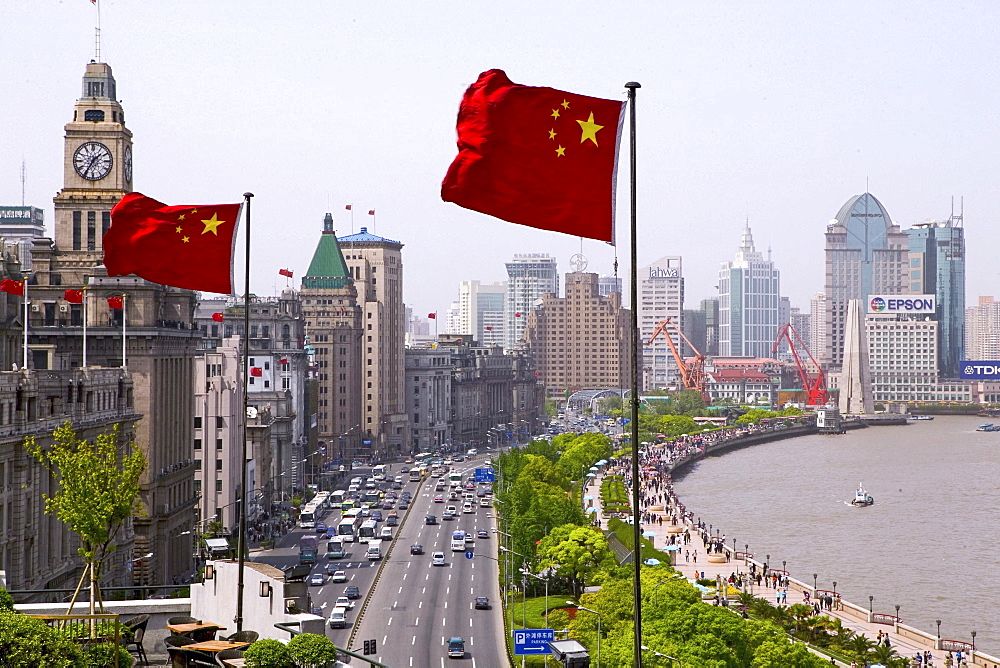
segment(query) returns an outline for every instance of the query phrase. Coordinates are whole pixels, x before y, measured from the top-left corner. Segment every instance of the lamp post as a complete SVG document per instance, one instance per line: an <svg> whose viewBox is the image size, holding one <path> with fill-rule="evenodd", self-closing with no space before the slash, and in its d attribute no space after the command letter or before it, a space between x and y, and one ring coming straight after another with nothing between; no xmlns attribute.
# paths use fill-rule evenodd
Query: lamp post
<svg viewBox="0 0 1000 668"><path fill-rule="evenodd" d="M543 577L530 572L526 567L521 569L522 574L541 580L545 580L545 613L546 627L548 627L548 615L549 577Z"/></svg>
<svg viewBox="0 0 1000 668"><path fill-rule="evenodd" d="M976 651L975 643L975 639L977 634L976 630L972 630L971 633L972 643L972 647L970 659L971 659L973 664L975 664L975 649Z"/></svg>
<svg viewBox="0 0 1000 668"><path fill-rule="evenodd" d="M816 592L818 588L818 575L817 573L813 573L814 583L813 593L813 597L817 596L816 595Z"/></svg>
<svg viewBox="0 0 1000 668"><path fill-rule="evenodd" d="M941 638L940 627L942 623L940 619L935 620L937 628L937 637L936 642L935 649L941 649Z"/></svg>
<svg viewBox="0 0 1000 668"><path fill-rule="evenodd" d="M899 621L900 621L899 616L900 604L894 604L896 614L894 624L894 632L898 633Z"/></svg>
<svg viewBox="0 0 1000 668"><path fill-rule="evenodd" d="M597 615L598 619L597 648L597 668L600 668L601 664L601 631L602 617L597 611L581 606L571 601L567 601L567 604L576 606L578 610L582 610Z"/></svg>
<svg viewBox="0 0 1000 668"><path fill-rule="evenodd" d="M786 576L787 574L787 562L786 560L782 560L783 570L785 573Z"/></svg>
<svg viewBox="0 0 1000 668"><path fill-rule="evenodd" d="M871 623L873 622L873 602L874 596L869 594L869 615L868 622Z"/></svg>

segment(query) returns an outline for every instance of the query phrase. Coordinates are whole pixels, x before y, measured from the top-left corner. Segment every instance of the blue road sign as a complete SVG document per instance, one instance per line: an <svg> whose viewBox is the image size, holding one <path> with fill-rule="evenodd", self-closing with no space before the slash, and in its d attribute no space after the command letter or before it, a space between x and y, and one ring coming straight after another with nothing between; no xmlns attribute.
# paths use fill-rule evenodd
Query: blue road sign
<svg viewBox="0 0 1000 668"><path fill-rule="evenodd" d="M554 629L514 629L512 632L514 636L514 651L515 655L543 655L551 653L549 642L554 640Z"/></svg>
<svg viewBox="0 0 1000 668"><path fill-rule="evenodd" d="M491 483L495 482L495 471L491 468L475 468L475 479L477 483Z"/></svg>
<svg viewBox="0 0 1000 668"><path fill-rule="evenodd" d="M474 552L471 550L467 550L465 553L465 557L468 559L472 559L474 556Z"/></svg>

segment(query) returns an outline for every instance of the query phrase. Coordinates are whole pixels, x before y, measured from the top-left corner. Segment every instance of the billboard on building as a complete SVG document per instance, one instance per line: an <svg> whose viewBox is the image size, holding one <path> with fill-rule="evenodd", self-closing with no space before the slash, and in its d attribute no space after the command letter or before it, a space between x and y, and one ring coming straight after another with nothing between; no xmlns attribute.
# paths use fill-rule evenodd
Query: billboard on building
<svg viewBox="0 0 1000 668"><path fill-rule="evenodd" d="M1000 361L960 361L959 366L961 379L966 380L975 380L1000 381Z"/></svg>
<svg viewBox="0 0 1000 668"><path fill-rule="evenodd" d="M892 315L897 314L927 314L936 312L936 295L870 295L868 301L868 314Z"/></svg>

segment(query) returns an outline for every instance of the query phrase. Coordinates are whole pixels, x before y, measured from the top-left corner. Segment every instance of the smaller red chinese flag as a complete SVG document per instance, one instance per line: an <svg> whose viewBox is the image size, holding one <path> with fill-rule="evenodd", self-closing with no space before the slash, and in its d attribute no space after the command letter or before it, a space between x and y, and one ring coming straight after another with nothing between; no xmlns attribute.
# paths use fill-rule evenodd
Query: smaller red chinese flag
<svg viewBox="0 0 1000 668"><path fill-rule="evenodd" d="M516 312L515 315L515 317L521 317L522 314L520 312Z"/></svg>
<svg viewBox="0 0 1000 668"><path fill-rule="evenodd" d="M262 377L263 373L263 369L259 367L251 367L250 371L250 375L254 377Z"/></svg>
<svg viewBox="0 0 1000 668"><path fill-rule="evenodd" d="M288 363L288 362L287 358L281 358L280 360L280 364L283 365L287 365Z"/></svg>
<svg viewBox="0 0 1000 668"><path fill-rule="evenodd" d="M437 314L435 313L429 313L427 317L430 319L436 319Z"/></svg>
<svg viewBox="0 0 1000 668"><path fill-rule="evenodd" d="M3 279L0 283L0 291L15 295L22 296L24 295L24 285L23 281L17 281L10 279Z"/></svg>
<svg viewBox="0 0 1000 668"><path fill-rule="evenodd" d="M353 205L349 204L344 208L347 210L352 210L352 206Z"/></svg>
<svg viewBox="0 0 1000 668"><path fill-rule="evenodd" d="M82 304L83 300L83 290L65 290L64 295L64 299L68 302L74 304Z"/></svg>
<svg viewBox="0 0 1000 668"><path fill-rule="evenodd" d="M212 314L212 320L216 322L223 322L224 320L224 314L220 312L217 312Z"/></svg>
<svg viewBox="0 0 1000 668"><path fill-rule="evenodd" d="M372 209L370 211L369 209L368 215L374 216L375 215L375 211L376 210Z"/></svg>
<svg viewBox="0 0 1000 668"><path fill-rule="evenodd" d="M293 271L286 269L280 269L278 274L289 278L293 278Z"/></svg>
<svg viewBox="0 0 1000 668"><path fill-rule="evenodd" d="M117 296L107 297L107 301L110 308L116 310L122 310L124 305L123 297Z"/></svg>
<svg viewBox="0 0 1000 668"><path fill-rule="evenodd" d="M485 327L486 332L487 331L492 331L492 326L489 326Z"/></svg>

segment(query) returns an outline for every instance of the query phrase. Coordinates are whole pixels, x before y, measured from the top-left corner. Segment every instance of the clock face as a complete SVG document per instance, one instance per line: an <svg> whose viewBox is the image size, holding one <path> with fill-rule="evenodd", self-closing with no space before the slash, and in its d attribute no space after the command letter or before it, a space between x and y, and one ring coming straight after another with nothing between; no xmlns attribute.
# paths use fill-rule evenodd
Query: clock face
<svg viewBox="0 0 1000 668"><path fill-rule="evenodd" d="M124 175L126 182L131 183L132 179L132 151L131 146L126 146L124 153Z"/></svg>
<svg viewBox="0 0 1000 668"><path fill-rule="evenodd" d="M93 181L101 180L109 174L113 165L113 159L112 154L108 147L99 142L90 141L83 144L74 151L73 162L75 170L82 178Z"/></svg>

